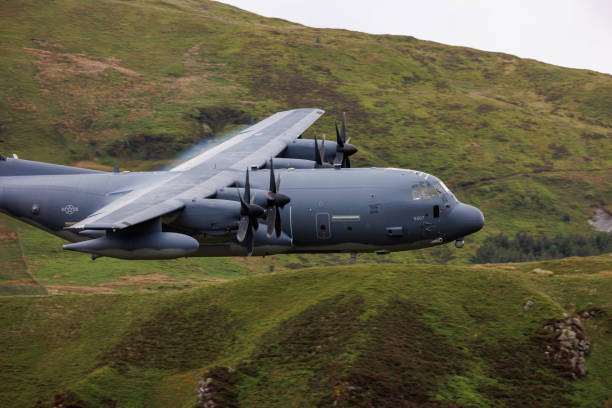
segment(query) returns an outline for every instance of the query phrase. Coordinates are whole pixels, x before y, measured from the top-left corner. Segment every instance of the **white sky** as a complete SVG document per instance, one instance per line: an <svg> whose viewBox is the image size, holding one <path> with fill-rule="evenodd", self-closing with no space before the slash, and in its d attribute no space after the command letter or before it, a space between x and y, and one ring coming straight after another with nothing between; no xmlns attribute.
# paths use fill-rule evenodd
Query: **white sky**
<svg viewBox="0 0 612 408"><path fill-rule="evenodd" d="M268 17L276 17L313 27L330 28L340 28L378 34L410 35L420 39L455 45L460 45L488 51L498 51L566 67L581 68L612 74L612 0L420 0L222 0L222 2Z"/></svg>

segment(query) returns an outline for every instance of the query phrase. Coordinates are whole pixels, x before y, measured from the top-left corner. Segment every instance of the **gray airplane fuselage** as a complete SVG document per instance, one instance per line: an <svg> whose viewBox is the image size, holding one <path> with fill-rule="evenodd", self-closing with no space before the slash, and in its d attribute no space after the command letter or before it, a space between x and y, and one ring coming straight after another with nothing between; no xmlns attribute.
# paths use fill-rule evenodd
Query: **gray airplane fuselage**
<svg viewBox="0 0 612 408"><path fill-rule="evenodd" d="M279 238L266 236L265 224L256 229L254 255L296 252L377 252L400 251L434 246L458 240L481 229L484 224L483 214L476 208L459 202L440 180L433 176L418 171L384 168L336 168L320 169L275 169L281 180L280 191L292 199L281 211L282 233ZM176 176L176 172L107 173L60 166L48 165L8 158L3 164L25 169L23 175L14 171L9 175L0 175L0 211L72 242L77 242L112 234L104 231L72 231L67 228L130 192ZM186 235L197 239L199 247L185 256L245 256L247 250L235 239L239 221L234 210L239 209L238 190L243 186L244 172L235 172L234 186L219 188L215 196L201 197L195 196L185 202L184 210L161 217L162 230ZM255 203L265 201L270 173L264 169L251 171L251 188ZM27 175L33 167L36 174Z"/></svg>

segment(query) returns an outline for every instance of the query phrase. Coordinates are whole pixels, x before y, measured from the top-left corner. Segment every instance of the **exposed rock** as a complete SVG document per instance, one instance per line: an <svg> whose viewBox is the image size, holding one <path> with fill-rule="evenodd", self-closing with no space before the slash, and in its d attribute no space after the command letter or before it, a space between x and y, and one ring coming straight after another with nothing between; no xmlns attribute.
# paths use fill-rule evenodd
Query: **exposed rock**
<svg viewBox="0 0 612 408"><path fill-rule="evenodd" d="M533 307L534 303L533 301L529 300L523 305L524 312L525 311L527 311Z"/></svg>
<svg viewBox="0 0 612 408"><path fill-rule="evenodd" d="M551 276L549 275L554 275L554 273L552 271L539 268L532 269L535 274L542 275L546 275Z"/></svg>
<svg viewBox="0 0 612 408"><path fill-rule="evenodd" d="M545 350L544 354L553 361L555 365L566 372L570 377L574 379L585 376L587 372L585 362L590 350L590 343L583 330L580 319L576 317L570 317L564 312L564 319L550 321L542 328L549 334L545 339Z"/></svg>
<svg viewBox="0 0 612 408"><path fill-rule="evenodd" d="M237 397L234 386L238 380L238 376L233 368L225 367L214 367L204 374L203 378L198 383L195 390L198 395L198 404L193 408L237 407Z"/></svg>
<svg viewBox="0 0 612 408"><path fill-rule="evenodd" d="M340 405L342 406L347 404L351 399L355 397L354 392L360 390L360 387L354 386L347 382L341 382L334 386L333 397L334 399L332 405L334 407Z"/></svg>
<svg viewBox="0 0 612 408"><path fill-rule="evenodd" d="M607 232L612 232L612 214L606 210L603 206L592 206L594 214L588 221L591 226L598 231Z"/></svg>
<svg viewBox="0 0 612 408"><path fill-rule="evenodd" d="M603 310L599 308L590 308L592 309L587 309L580 311L577 312L577 315L581 318L586 320L596 316L604 314Z"/></svg>
<svg viewBox="0 0 612 408"><path fill-rule="evenodd" d="M35 408L87 408L91 406L81 400L77 394L71 391L64 391L54 395L52 403L37 403ZM108 400L109 403L114 404L115 401Z"/></svg>

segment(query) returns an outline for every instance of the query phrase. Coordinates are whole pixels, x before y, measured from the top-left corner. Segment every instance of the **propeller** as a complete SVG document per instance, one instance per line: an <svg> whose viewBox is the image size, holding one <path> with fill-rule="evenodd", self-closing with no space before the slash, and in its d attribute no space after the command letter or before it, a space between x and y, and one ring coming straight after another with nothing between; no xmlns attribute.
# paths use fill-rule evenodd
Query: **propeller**
<svg viewBox="0 0 612 408"><path fill-rule="evenodd" d="M251 256L254 248L254 231L258 228L259 224L258 219L264 214L265 210L260 206L254 203L255 195L251 196L249 176L249 171L247 168L244 192L244 199L237 189L241 205L240 214L240 219L239 228L237 234L237 238L238 242L244 242L247 248L248 256Z"/></svg>
<svg viewBox="0 0 612 408"><path fill-rule="evenodd" d="M314 139L315 145L315 168L332 168L333 166L325 161L325 134L323 137L321 148L319 146L317 136L315 131Z"/></svg>
<svg viewBox="0 0 612 408"><path fill-rule="evenodd" d="M282 231L280 213L280 209L290 202L290 197L278 192L280 185L280 175L275 180L273 160L271 157L270 162L270 186L267 195L268 210L267 217L267 235L270 239L275 234L277 238L280 237Z"/></svg>
<svg viewBox="0 0 612 408"><path fill-rule="evenodd" d="M334 159L334 164L341 164L342 167L350 168L350 161L349 156L355 154L358 150L355 146L350 144L351 138L346 139L346 116L343 111L342 118L342 122L341 131L339 131L337 121L335 126L337 141L336 151L336 155Z"/></svg>

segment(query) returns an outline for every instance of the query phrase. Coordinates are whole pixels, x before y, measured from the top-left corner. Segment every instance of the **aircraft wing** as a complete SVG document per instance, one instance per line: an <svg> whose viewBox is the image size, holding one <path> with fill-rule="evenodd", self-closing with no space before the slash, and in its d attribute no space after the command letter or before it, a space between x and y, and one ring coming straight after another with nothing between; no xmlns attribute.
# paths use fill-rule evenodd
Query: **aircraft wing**
<svg viewBox="0 0 612 408"><path fill-rule="evenodd" d="M187 201L199 198L205 198L215 194L217 189L234 184L237 171L243 171L252 166L262 167L271 157L275 157L286 148L288 143L297 138L325 112L318 109L296 109L277 113L242 131L230 139L173 168L168 172L160 172L159 181L153 184L137 188L68 228L75 230L91 229L106 230L120 230L182 209Z"/></svg>

